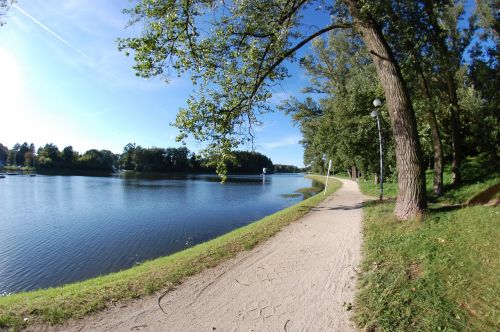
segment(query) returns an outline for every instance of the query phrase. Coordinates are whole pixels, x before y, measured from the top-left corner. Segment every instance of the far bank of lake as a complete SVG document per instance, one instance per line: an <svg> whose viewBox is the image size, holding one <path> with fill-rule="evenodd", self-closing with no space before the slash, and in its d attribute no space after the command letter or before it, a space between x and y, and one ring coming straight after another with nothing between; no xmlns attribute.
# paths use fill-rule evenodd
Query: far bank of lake
<svg viewBox="0 0 500 332"><path fill-rule="evenodd" d="M42 176L8 176L0 181L0 293L9 293L55 286L127 268L146 260L169 254L220 235L296 203L305 197L296 190L318 184L300 174L274 174L265 177L248 175L231 176L228 182L222 185L217 177L212 175L194 175L134 177Z"/></svg>

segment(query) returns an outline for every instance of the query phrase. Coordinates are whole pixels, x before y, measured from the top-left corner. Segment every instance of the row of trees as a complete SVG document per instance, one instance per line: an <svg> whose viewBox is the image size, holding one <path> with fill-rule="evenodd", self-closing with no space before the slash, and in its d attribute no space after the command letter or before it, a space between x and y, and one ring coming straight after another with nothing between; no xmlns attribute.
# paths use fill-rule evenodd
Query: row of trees
<svg viewBox="0 0 500 332"><path fill-rule="evenodd" d="M274 173L297 173L306 171L306 169L304 168L300 168L296 166L292 165L276 164L274 164Z"/></svg>
<svg viewBox="0 0 500 332"><path fill-rule="evenodd" d="M198 140L208 141L206 153L217 163L217 170L223 177L225 170L225 161L232 158L231 149L254 138L253 127L259 123L258 116L271 109L268 103L273 85L289 76L283 61L293 59L298 50L318 37L330 34L330 45L318 41L314 58L305 59L303 64L313 79L311 92L328 93L327 97L317 103L313 100L293 101L284 106L302 126L306 148L306 160L319 164L329 157L374 170L376 137L373 126L366 114L372 99L384 93L386 109L383 115L386 122L384 137L389 141L390 171L398 177L398 196L394 215L401 219L410 219L423 212L427 203L425 184L425 160L432 160L436 195L442 192L442 174L444 158L451 158L454 185L461 183L461 164L465 152L491 151L498 141L498 112L498 92L491 89L498 86L497 53L499 12L495 1L476 1L479 11L466 23L463 19L464 2L449 0L394 0L372 1L350 0L326 2L322 0L253 0L238 2L208 2L199 0L164 3L152 0L142 0L129 10L131 23L143 25L139 36L119 40L119 48L134 55L136 74L143 77L163 75L174 69L180 74L188 72L198 89L189 99L186 108L180 110L176 123L181 132L180 140L190 135ZM479 55L466 67L465 50L469 47L478 25L494 45L490 58L485 54ZM308 16L323 13L332 19L324 27L305 23ZM322 146L318 139L327 136L331 144ZM476 124L486 131L486 139L480 137ZM336 138L349 136L341 144ZM324 64L320 71L316 64Z"/></svg>
<svg viewBox="0 0 500 332"><path fill-rule="evenodd" d="M400 6L389 12L391 20L387 27L387 41L396 50L395 57L399 64L413 102L418 128L423 164L434 169L434 195L440 195L443 191L443 166L446 161L452 164L453 185L458 185L461 181L460 167L464 155L489 154L493 159L498 158L498 123L499 93L494 87L499 85L497 53L496 45L483 52L480 43L471 44L476 26L472 17L467 27L459 28L464 11L462 4L458 3L440 7L427 1L412 3L400 2ZM301 127L304 138L302 142L305 148L305 162L315 170L324 172L326 160L333 159L334 163L344 169L354 166L365 174L378 172L377 156L378 144L375 122L368 116L373 98L382 95L382 87L377 79L376 69L361 37L350 30L330 32L327 40L319 39L313 43L314 53L302 59L301 64L311 78L311 83L304 91L320 93L324 96L316 103L311 97L304 100L290 99L282 106ZM387 155L384 173L397 176L395 143L390 134L390 115L382 111L383 125L382 131ZM466 48L472 49L467 55Z"/></svg>
<svg viewBox="0 0 500 332"><path fill-rule="evenodd" d="M33 143L29 144L25 142L22 144L16 143L11 150L0 143L0 166L18 166L33 167L44 170L80 170L103 171L113 171L117 163L119 156L108 150L101 150L91 149L82 154L74 151L72 146L65 147L61 152L56 145L50 143L38 149L35 155L35 148Z"/></svg>
<svg viewBox="0 0 500 332"><path fill-rule="evenodd" d="M9 165L23 165L29 166L33 164L33 157L35 152L35 148L33 144L28 145L27 143L19 144L20 143L15 144L13 148L9 150L7 147L0 143L0 166L8 164Z"/></svg>
<svg viewBox="0 0 500 332"><path fill-rule="evenodd" d="M122 154L115 154L108 150L101 150L91 149L82 154L74 151L72 146L67 146L61 152L55 144L47 144L37 150L36 155L34 144L23 143L14 145L11 150L0 143L0 166L13 165L33 167L35 164L37 169L48 170L67 170L104 171L109 172L119 169L146 172L214 172L216 168L207 161L184 147L174 148L144 148L131 142L125 146ZM276 168L268 157L258 152L236 151L235 157L227 166L230 173L261 174L264 167L269 172L273 172ZM277 172L295 172L299 169L295 166L277 165Z"/></svg>
<svg viewBox="0 0 500 332"><path fill-rule="evenodd" d="M125 147L119 159L119 167L126 170L161 172L215 172L215 166L208 160L201 157L190 151L185 147L173 148L144 148L135 144L129 143ZM274 166L271 160L266 156L258 152L240 151L234 151L234 158L227 162L226 166L229 173L237 173L258 174L262 173L262 169L266 167L269 172L273 172Z"/></svg>

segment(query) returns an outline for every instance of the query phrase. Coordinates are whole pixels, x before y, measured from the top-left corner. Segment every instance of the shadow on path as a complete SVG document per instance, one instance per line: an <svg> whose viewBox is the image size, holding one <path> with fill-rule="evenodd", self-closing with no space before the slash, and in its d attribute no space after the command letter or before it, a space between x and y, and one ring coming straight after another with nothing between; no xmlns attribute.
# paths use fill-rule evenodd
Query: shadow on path
<svg viewBox="0 0 500 332"><path fill-rule="evenodd" d="M312 211L319 211L338 210L353 210L360 209L364 206L363 205L362 203L356 203L358 204L348 205L340 205L332 207L317 207L310 210Z"/></svg>

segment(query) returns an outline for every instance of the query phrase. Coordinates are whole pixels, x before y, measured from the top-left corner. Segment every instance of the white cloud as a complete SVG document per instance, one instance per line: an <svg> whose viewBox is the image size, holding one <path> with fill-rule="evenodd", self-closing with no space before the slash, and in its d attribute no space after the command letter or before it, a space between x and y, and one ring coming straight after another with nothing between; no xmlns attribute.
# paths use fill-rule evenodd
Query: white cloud
<svg viewBox="0 0 500 332"><path fill-rule="evenodd" d="M273 93L271 99L270 97L269 102L275 105L281 105L284 100L289 99L292 95L292 93L284 91L282 92Z"/></svg>
<svg viewBox="0 0 500 332"><path fill-rule="evenodd" d="M266 149L273 149L287 146L298 145L300 140L301 140L301 136L295 135L291 136L288 136L280 139L276 141L264 143L260 144Z"/></svg>

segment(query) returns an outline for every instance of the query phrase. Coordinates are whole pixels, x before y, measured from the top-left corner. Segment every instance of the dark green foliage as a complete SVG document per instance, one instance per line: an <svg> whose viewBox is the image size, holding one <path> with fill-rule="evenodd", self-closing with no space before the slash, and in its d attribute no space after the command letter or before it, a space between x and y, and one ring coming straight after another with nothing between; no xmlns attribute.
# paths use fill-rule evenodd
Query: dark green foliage
<svg viewBox="0 0 500 332"><path fill-rule="evenodd" d="M292 165L274 164L274 172L277 173L298 173L304 171L304 170L299 168L296 166Z"/></svg>
<svg viewBox="0 0 500 332"><path fill-rule="evenodd" d="M68 146L64 148L62 152L62 156L64 168L71 169L73 166L76 162L76 158L78 157L78 154L74 151L72 146Z"/></svg>
<svg viewBox="0 0 500 332"><path fill-rule="evenodd" d="M76 168L80 170L101 171L113 171L113 166L116 164L118 157L110 151L104 150L99 151L94 149L92 149L79 156L76 162Z"/></svg>
<svg viewBox="0 0 500 332"><path fill-rule="evenodd" d="M9 151L8 147L7 147L0 143L0 166L3 166L7 164L7 160L9 156Z"/></svg>
<svg viewBox="0 0 500 332"><path fill-rule="evenodd" d="M37 150L35 166L38 171L89 171L112 172L118 169L140 172L176 173L181 172L199 172L212 173L216 170L209 161L183 147L175 148L146 148L130 143L125 146L122 155L115 154L108 150L101 150L91 149L82 154L74 151L72 146L65 147L61 152L55 144L49 143ZM272 161L266 156L258 152L242 151L234 151L232 162L226 161L226 167L230 173L261 174L264 167L269 174L275 170ZM5 165L34 167L34 145L25 143L15 145L11 150L0 144L0 167ZM296 166L287 166L286 170L299 171ZM285 168L280 167L280 171L284 171Z"/></svg>
<svg viewBox="0 0 500 332"><path fill-rule="evenodd" d="M62 167L63 161L60 152L58 148L55 144L50 143L45 145L44 148L40 147L37 152L37 164L40 169L57 169Z"/></svg>
<svg viewBox="0 0 500 332"><path fill-rule="evenodd" d="M189 151L186 147L172 148L143 148L130 143L125 146L124 151L119 160L119 164L122 169L135 171L152 172L207 172L211 173L215 171L214 167L206 160ZM257 152L241 151L235 151L232 163L227 162L227 169L229 173L240 173L261 174L264 167L270 172L274 171L272 162L268 157Z"/></svg>
<svg viewBox="0 0 500 332"><path fill-rule="evenodd" d="M143 148L134 144L130 143L125 146L119 161L119 166L123 169L128 170L150 172L175 172L200 171L199 163L196 160L196 156L185 147L173 148L158 148L154 147L150 148Z"/></svg>
<svg viewBox="0 0 500 332"><path fill-rule="evenodd" d="M264 167L270 173L274 171L273 162L266 156L257 152L241 151L235 151L234 153L236 160L236 162L228 166L228 173L240 173L261 174Z"/></svg>
<svg viewBox="0 0 500 332"><path fill-rule="evenodd" d="M498 88L500 85L500 74L498 56L498 45L492 46L483 50L478 43L471 49L470 56L470 63L462 71L459 77L460 89L459 94L461 98L464 111L464 127L465 145L466 153L470 155L476 155L482 153L487 153L500 161L500 91Z"/></svg>
<svg viewBox="0 0 500 332"><path fill-rule="evenodd" d="M24 166L25 164L29 165L32 161L33 156L34 152L34 144L29 145L25 142L22 144L16 143L10 151L14 155L9 155L7 164L12 165L19 165Z"/></svg>
<svg viewBox="0 0 500 332"><path fill-rule="evenodd" d="M35 155L35 148L33 143L29 145L25 143L21 145L17 143L12 149L8 151L7 165L19 167L25 166L29 169L35 167L37 171L99 171L108 172L112 171L117 164L118 156L107 150L97 150L93 149L81 154L75 152L71 146L65 147L61 153L56 145L51 143L47 144L43 147L40 147ZM2 160L0 155L0 166Z"/></svg>
<svg viewBox="0 0 500 332"><path fill-rule="evenodd" d="M312 171L325 174L328 160L332 159L335 172L344 171L354 165L366 176L372 173L378 173L378 134L375 120L369 116L373 108L372 101L383 94L369 56L360 37L356 35L349 29L330 33L327 40L318 39L313 42L313 54L301 59L301 64L309 76L311 84L303 90L307 93L321 93L319 101L315 102L310 96L301 101L293 97L281 106L300 126L303 135L304 163L311 167ZM394 173L394 150L390 132L389 120L384 107L380 110L382 122L382 130L386 159L385 172L386 176Z"/></svg>

